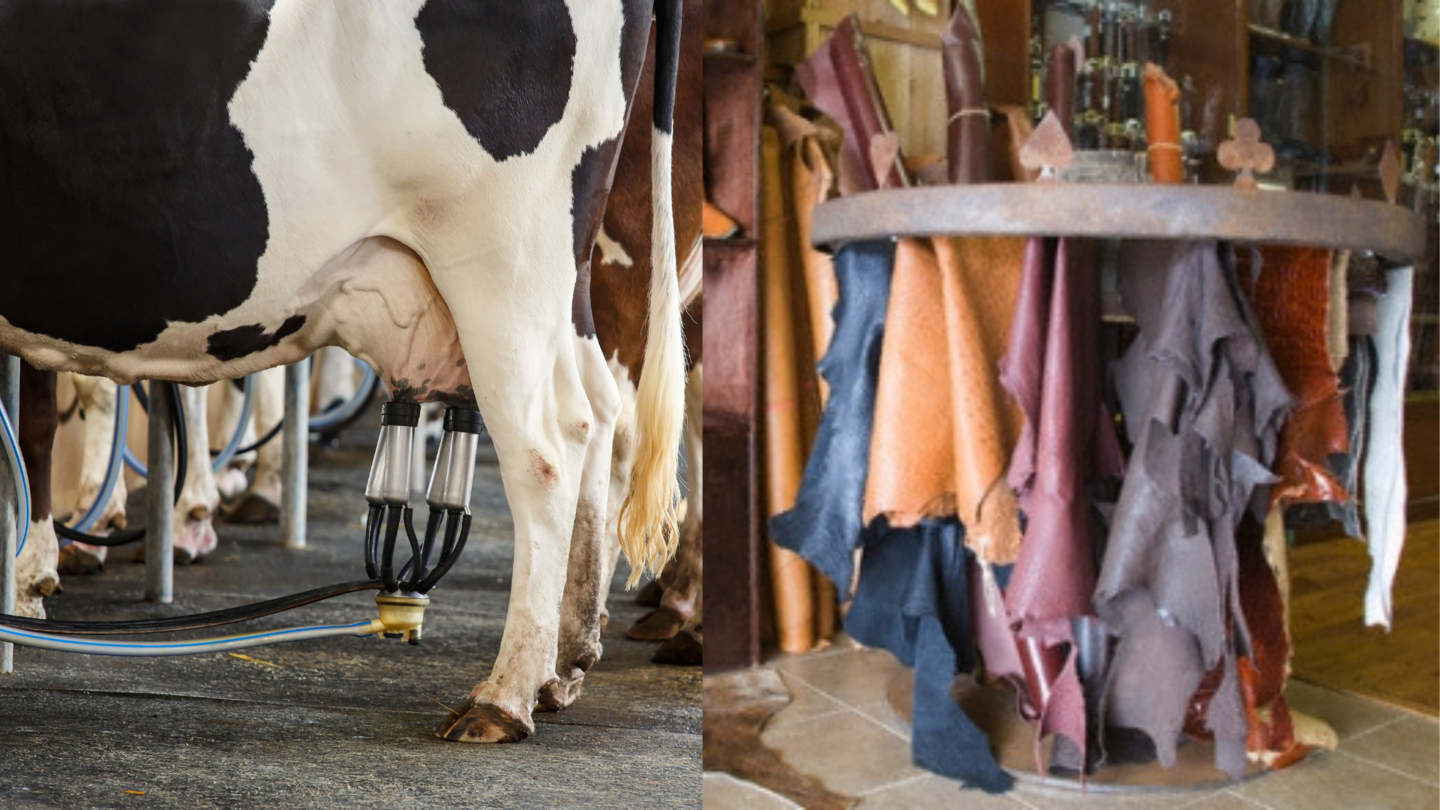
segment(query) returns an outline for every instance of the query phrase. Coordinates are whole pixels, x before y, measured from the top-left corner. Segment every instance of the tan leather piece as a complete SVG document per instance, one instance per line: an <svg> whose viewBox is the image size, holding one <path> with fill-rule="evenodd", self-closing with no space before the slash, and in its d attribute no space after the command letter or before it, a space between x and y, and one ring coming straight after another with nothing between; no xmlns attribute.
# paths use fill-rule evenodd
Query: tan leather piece
<svg viewBox="0 0 1440 810"><path fill-rule="evenodd" d="M800 484L806 453L800 409L798 357L796 349L790 244L793 237L785 210L780 154L780 137L773 126L762 128L762 237L766 246L764 254L765 348L765 477L767 514L771 517L792 508ZM810 567L800 556L771 542L768 546L777 631L781 649L787 652L807 652L815 643L814 605Z"/></svg>
<svg viewBox="0 0 1440 810"><path fill-rule="evenodd" d="M947 322L954 444L956 510L967 530L966 542L982 561L1005 565L1017 559L1021 537L1014 494L1004 478L1023 420L1022 412L1004 390L998 378L999 361L1007 352L1024 258L1025 240L1017 238L975 237L934 241L942 275Z"/></svg>
<svg viewBox="0 0 1440 810"><path fill-rule="evenodd" d="M1022 416L1000 387L996 370L1006 348L1017 294L1024 242L1014 238L964 238L898 242L877 391L865 512L866 523L882 513L895 526L909 526L928 516L957 516L967 527L967 543L985 561L1002 564L1014 562L1020 540L1014 497L1003 479Z"/></svg>
<svg viewBox="0 0 1440 810"><path fill-rule="evenodd" d="M1329 355L1331 370L1338 375L1349 354L1349 308L1347 304L1348 291L1347 278L1350 261L1350 251L1336 251L1330 265L1328 284L1329 315L1327 323L1327 350Z"/></svg>
<svg viewBox="0 0 1440 810"><path fill-rule="evenodd" d="M1020 147L1029 140L1033 127L1028 110L1024 107L1015 105L1002 105L996 108L1002 120L992 125L992 142L991 155L993 175L997 182L1032 182L1038 177L1039 171L1025 168L1019 158Z"/></svg>
<svg viewBox="0 0 1440 810"><path fill-rule="evenodd" d="M903 239L897 243L881 354L863 521L867 524L883 513L893 526L911 526L926 516L955 515L955 471L950 372L946 349L947 329L942 278L932 246L923 240Z"/></svg>

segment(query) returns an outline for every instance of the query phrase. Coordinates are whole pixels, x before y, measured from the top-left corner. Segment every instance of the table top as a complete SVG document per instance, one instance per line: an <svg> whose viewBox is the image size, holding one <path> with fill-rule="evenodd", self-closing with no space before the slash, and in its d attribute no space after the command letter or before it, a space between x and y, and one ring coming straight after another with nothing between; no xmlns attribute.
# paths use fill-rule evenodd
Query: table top
<svg viewBox="0 0 1440 810"><path fill-rule="evenodd" d="M1239 189L1230 186L1077 184L1038 182L907 188L867 192L826 202L816 207L811 236L816 247L837 246L845 242L900 237L996 235L1139 239L1207 239L1258 244L1275 244L1372 251L1396 262L1414 262L1425 256L1426 230L1424 218L1398 205L1329 194Z"/></svg>

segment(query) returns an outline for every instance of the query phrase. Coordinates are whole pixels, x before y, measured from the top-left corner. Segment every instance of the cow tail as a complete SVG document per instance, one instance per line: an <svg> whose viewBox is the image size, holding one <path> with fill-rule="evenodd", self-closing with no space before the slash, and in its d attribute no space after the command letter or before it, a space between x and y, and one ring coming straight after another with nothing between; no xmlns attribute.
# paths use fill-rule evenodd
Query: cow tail
<svg viewBox="0 0 1440 810"><path fill-rule="evenodd" d="M680 46L682 0L655 0L656 58L652 144L652 272L645 359L639 384L636 407L637 442L629 489L619 514L619 539L632 571L626 587L635 587L646 569L656 576L677 547L678 456L685 411L685 362L678 283L671 180L673 115Z"/></svg>

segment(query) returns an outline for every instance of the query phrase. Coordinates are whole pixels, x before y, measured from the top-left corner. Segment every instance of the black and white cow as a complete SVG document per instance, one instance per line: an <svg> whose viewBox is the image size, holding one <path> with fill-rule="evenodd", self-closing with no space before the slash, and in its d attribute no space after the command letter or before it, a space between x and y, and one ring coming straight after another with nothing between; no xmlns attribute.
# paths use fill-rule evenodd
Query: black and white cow
<svg viewBox="0 0 1440 810"><path fill-rule="evenodd" d="M605 525L611 436L620 403L594 334L586 285L577 285L577 261L592 250L650 28L652 0L0 0L0 347L37 366L130 381L151 378L199 384L300 360L323 345L340 345L378 370L396 400L479 408L494 442L515 526L514 576L506 628L493 671L438 733L462 741L513 741L529 735L538 695L555 691L559 612L571 542L594 542ZM652 156L655 213L647 359L638 397L637 462L621 518L622 543L634 567L656 570L673 549L676 458L684 410L684 370L670 198L670 147L680 1L654 2L659 57ZM54 572L52 533L26 544L22 588Z"/></svg>

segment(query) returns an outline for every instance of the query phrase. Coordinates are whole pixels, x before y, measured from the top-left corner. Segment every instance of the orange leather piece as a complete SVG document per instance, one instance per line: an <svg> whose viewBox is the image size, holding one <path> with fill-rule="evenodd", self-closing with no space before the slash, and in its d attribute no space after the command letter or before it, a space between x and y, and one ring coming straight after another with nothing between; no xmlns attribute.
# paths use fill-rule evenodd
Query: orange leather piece
<svg viewBox="0 0 1440 810"><path fill-rule="evenodd" d="M703 202L702 219L702 233L705 238L714 239L722 239L731 237L738 233L739 225L735 220L708 200Z"/></svg>
<svg viewBox="0 0 1440 810"><path fill-rule="evenodd" d="M1022 417L998 384L998 363L1005 352L1018 289L1024 242L1015 238L968 238L964 239L900 240L897 249L879 376L864 520L884 514L894 526L912 525L925 516L957 516L967 526L967 543L986 561L1005 564L1018 554L1019 535L1014 496L1003 479Z"/></svg>
<svg viewBox="0 0 1440 810"><path fill-rule="evenodd" d="M1348 429L1338 378L1330 358L1331 251L1316 248L1262 247L1258 279L1248 254L1240 252L1237 273L1255 308L1265 339L1278 369L1294 401L1290 416L1281 432L1275 470L1284 479L1272 490L1272 502L1284 503L1350 500L1350 495L1330 470L1329 455L1348 452Z"/></svg>

